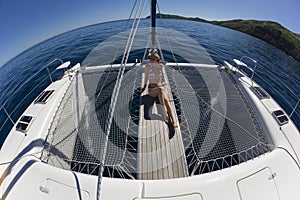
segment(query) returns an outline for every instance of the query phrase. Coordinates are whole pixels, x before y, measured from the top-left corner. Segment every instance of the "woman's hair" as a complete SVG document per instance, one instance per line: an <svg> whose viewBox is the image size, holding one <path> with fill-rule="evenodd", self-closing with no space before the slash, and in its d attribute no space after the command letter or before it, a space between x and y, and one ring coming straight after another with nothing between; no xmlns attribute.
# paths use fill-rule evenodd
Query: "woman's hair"
<svg viewBox="0 0 300 200"><path fill-rule="evenodd" d="M159 60L160 58L160 56L156 53L150 53L148 56L149 59L152 60Z"/></svg>

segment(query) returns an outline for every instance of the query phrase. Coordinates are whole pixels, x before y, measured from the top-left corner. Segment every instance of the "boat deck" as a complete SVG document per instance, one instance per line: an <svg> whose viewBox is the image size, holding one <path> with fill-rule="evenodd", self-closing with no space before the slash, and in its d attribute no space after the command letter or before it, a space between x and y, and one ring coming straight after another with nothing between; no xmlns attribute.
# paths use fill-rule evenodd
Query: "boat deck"
<svg viewBox="0 0 300 200"><path fill-rule="evenodd" d="M166 179L186 177L187 173L185 161L185 157L180 130L179 128L174 129L174 127L170 124L165 124L164 119L163 108L160 104L158 98L155 99L149 96L146 87L146 90L142 93L140 115L139 138L139 179L144 179L148 180L157 179ZM171 100L171 106L175 108L175 106Z"/></svg>
<svg viewBox="0 0 300 200"><path fill-rule="evenodd" d="M119 68L111 67L82 71L70 86L60 106L50 129L43 155L42 160L54 166L83 173L97 175L100 168L104 164L104 171L103 176L119 178L141 179L145 180L178 178L205 173L226 168L254 158L271 150L266 134L262 130L242 91L229 73L215 66L165 66L165 77L167 84L167 91L179 123L179 129L168 126L163 120L159 101L148 96L146 89L143 93L139 88L142 84L143 70L141 66L126 67L122 82L113 113L111 111L113 92L116 84ZM108 120L112 116L112 121Z"/></svg>

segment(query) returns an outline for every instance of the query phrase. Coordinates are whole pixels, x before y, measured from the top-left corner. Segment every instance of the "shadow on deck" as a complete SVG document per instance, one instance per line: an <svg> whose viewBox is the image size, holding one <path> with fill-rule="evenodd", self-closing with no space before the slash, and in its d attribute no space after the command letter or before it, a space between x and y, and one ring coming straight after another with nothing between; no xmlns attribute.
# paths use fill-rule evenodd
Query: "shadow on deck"
<svg viewBox="0 0 300 200"><path fill-rule="evenodd" d="M153 98L149 96L146 89L141 97L140 119L139 132L139 179L149 180L154 179L164 179L186 177L187 173L185 162L185 154L182 147L182 141L180 131L180 129L176 129L170 124L165 123L163 107L160 104L158 98Z"/></svg>

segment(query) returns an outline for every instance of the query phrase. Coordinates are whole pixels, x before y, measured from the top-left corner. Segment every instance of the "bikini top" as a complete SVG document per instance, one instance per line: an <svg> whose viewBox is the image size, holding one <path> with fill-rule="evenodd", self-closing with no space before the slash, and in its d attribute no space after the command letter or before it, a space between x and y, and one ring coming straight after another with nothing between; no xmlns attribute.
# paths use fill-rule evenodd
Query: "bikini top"
<svg viewBox="0 0 300 200"><path fill-rule="evenodd" d="M153 67L151 62L150 66L150 70L148 76L148 78L149 80L154 79L163 78L162 68L161 70L161 68L157 68L156 73L154 72Z"/></svg>

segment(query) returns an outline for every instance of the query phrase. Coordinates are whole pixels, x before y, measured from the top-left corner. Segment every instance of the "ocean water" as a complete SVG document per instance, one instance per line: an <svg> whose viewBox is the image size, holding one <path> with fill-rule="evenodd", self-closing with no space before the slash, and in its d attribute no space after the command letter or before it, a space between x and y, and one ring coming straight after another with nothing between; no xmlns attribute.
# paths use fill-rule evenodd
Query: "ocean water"
<svg viewBox="0 0 300 200"><path fill-rule="evenodd" d="M78 63L83 63L86 58L95 47L100 43L124 31L127 21L114 21L112 22L102 23L70 31L56 36L38 44L15 57L9 62L0 68L0 107L5 109L0 109L0 146L1 146L13 124L7 118L5 112L11 113L11 118L15 121L26 108L43 89L51 83L46 70L39 71L56 58L60 58L64 61L71 61L72 66ZM221 63L225 60L232 62L232 58L239 58L246 55L258 61L268 69L267 72L258 68L257 71L262 78L256 78L256 81L270 94L274 97L289 115L291 113L298 100L296 96L300 93L300 63L295 60L283 52L262 41L245 34L229 29L209 24L197 22L177 20L165 20L162 22L158 20L158 26L162 26L168 30L172 30L177 31L191 38L205 49L215 63ZM300 113L300 106L298 106L296 112L292 117L299 130L300 128L300 117L296 114ZM149 21L147 20L141 20L141 27L149 27ZM52 74L52 78L57 79L63 71ZM58 63L49 66L49 71L53 71ZM25 95L26 101L19 102ZM15 95L13 92L22 87ZM35 74L37 74L27 82L26 81ZM276 76L269 76L270 72ZM29 96L29 91L32 91Z"/></svg>

